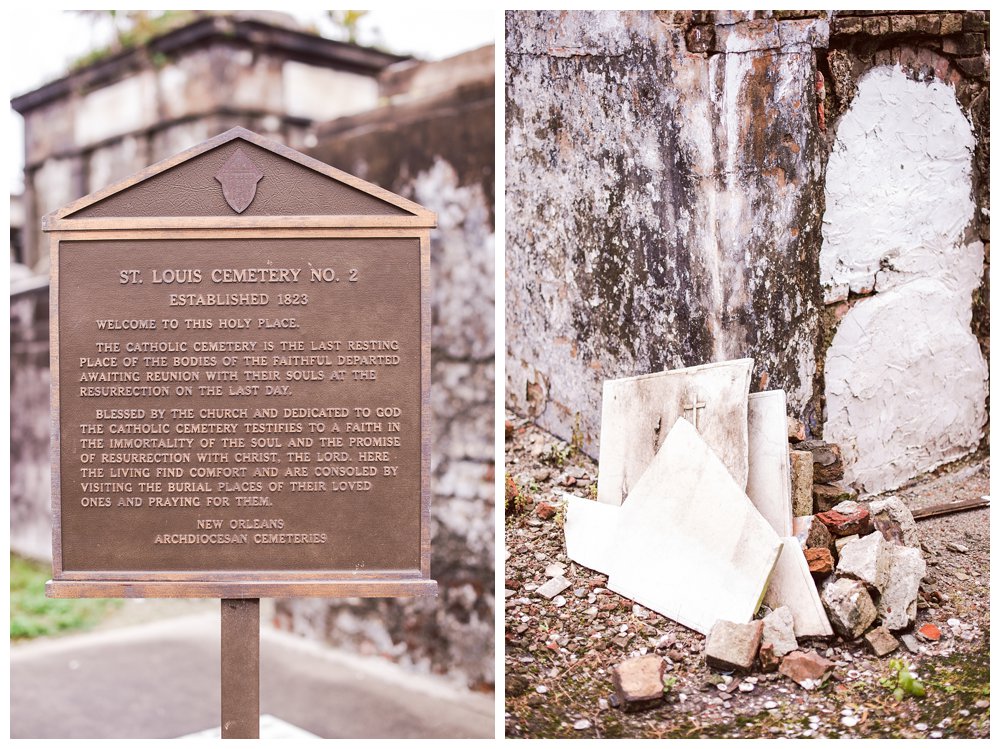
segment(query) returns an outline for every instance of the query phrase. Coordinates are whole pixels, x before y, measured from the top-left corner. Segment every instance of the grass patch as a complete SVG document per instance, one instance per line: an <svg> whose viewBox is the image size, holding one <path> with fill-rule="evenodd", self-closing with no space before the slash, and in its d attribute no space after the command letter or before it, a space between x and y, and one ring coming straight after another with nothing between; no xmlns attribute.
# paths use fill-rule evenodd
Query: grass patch
<svg viewBox="0 0 1000 749"><path fill-rule="evenodd" d="M52 577L50 565L28 560L11 554L10 559L10 639L21 640L87 629L98 623L109 613L121 605L121 601L117 599L49 599L45 597L44 588L45 582Z"/></svg>

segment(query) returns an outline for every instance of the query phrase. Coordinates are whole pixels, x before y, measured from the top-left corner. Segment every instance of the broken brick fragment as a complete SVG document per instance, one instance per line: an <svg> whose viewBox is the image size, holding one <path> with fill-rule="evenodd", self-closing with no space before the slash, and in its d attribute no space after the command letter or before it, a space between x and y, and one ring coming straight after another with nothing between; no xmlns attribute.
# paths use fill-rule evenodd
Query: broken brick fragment
<svg viewBox="0 0 1000 749"><path fill-rule="evenodd" d="M832 509L826 512L819 513L815 516L824 524L833 536L840 537L851 535L866 535L873 529L869 512L865 507L852 503L844 502L836 507L840 509ZM852 504L853 508L848 509Z"/></svg>
<svg viewBox="0 0 1000 749"><path fill-rule="evenodd" d="M813 548L811 549L805 549L804 554L810 571L814 576L823 577L832 573L834 568L834 561L833 556L828 548Z"/></svg>
<svg viewBox="0 0 1000 749"><path fill-rule="evenodd" d="M822 683L824 678L833 668L835 664L831 661L819 655L813 651L794 651L783 658L780 669L781 674L789 678L807 690L814 689Z"/></svg>
<svg viewBox="0 0 1000 749"><path fill-rule="evenodd" d="M555 515L557 511L555 507L545 502L540 502L535 509L535 513L541 520L549 520Z"/></svg>
<svg viewBox="0 0 1000 749"><path fill-rule="evenodd" d="M931 623L926 623L918 629L918 635L928 641L938 641L941 636L941 631L937 626Z"/></svg>

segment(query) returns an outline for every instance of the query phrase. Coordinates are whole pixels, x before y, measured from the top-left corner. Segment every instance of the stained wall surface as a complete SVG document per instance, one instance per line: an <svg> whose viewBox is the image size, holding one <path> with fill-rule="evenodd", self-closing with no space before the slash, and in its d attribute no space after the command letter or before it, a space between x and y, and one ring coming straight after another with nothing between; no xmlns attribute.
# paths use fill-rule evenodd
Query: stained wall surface
<svg viewBox="0 0 1000 749"><path fill-rule="evenodd" d="M986 433L987 405L989 220L988 13L976 11L764 11L534 12L507 13L506 405L598 457L601 382L608 379L747 356L756 360L751 390L784 388L790 412L803 420L810 435L844 443L849 481L876 492L979 448ZM935 391L952 400L930 409Z"/></svg>
<svg viewBox="0 0 1000 749"><path fill-rule="evenodd" d="M318 142L311 155L416 201L438 214L438 227L431 232L432 311L432 540L431 574L440 586L437 599L332 601L312 599L287 599L277 603L281 625L365 653L371 653L424 670L448 673L451 678L478 689L494 684L494 443L494 296L495 236L492 195L494 178L494 81L492 75L492 46L446 60L390 72L389 91L406 82L391 98L390 106L328 123L318 132Z"/></svg>
<svg viewBox="0 0 1000 749"><path fill-rule="evenodd" d="M511 408L534 417L543 427L567 439L578 427L588 452L597 456L602 380L747 356L755 358L754 388L785 388L793 411L816 423L813 382L821 303L817 263L820 211L815 49L825 46L829 28L823 18L745 20L746 14L732 14L705 26L681 12L516 13L507 15L507 402Z"/></svg>

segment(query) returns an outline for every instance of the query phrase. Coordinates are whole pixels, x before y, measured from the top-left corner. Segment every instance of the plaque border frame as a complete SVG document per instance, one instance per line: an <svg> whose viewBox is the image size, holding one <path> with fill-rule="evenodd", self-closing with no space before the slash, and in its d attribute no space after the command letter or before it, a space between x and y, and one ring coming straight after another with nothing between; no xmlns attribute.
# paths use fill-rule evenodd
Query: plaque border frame
<svg viewBox="0 0 1000 749"><path fill-rule="evenodd" d="M437 584L430 574L431 311L430 306L430 229L438 225L435 213L404 198L238 126L160 162L102 190L83 197L43 217L42 230L49 233L50 267L50 445L53 558L53 579L46 583L46 596L56 598L120 597L155 598L370 597L436 596ZM420 569L352 572L341 570L256 570L174 571L152 570L69 571L63 570L61 512L61 449L59 342L59 261L61 241L196 239L250 238L273 239L308 238L406 238L419 240L421 336L420 369ZM237 138L265 149L401 209L410 215L143 217L71 218L77 211Z"/></svg>

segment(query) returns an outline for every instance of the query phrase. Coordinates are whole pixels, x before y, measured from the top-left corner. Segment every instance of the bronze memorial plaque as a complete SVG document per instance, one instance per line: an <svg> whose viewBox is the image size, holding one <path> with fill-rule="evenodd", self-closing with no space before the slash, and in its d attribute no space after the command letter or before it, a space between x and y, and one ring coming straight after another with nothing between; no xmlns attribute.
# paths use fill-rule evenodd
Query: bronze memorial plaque
<svg viewBox="0 0 1000 749"><path fill-rule="evenodd" d="M44 224L51 237L54 572L50 596L211 596L227 598L296 595L402 596L434 593L429 566L429 231L436 217L424 208L238 127L50 215Z"/></svg>

